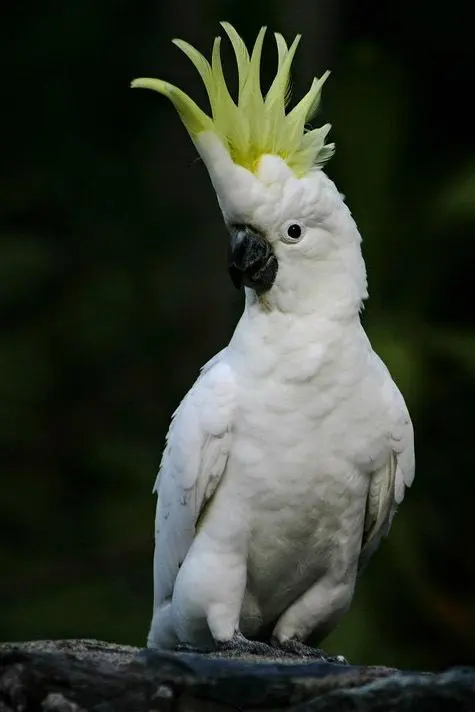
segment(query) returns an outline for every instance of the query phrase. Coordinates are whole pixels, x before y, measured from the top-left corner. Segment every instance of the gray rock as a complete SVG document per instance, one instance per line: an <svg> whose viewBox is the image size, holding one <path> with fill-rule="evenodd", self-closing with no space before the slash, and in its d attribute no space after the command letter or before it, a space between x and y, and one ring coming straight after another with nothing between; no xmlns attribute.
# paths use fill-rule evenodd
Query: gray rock
<svg viewBox="0 0 475 712"><path fill-rule="evenodd" d="M167 712L217 712L231 710L275 710L284 708L300 712L387 712L393 710L404 712L475 711L475 668L456 668L436 674L398 671L390 668L332 664L301 659L268 659L260 657L232 658L210 654L143 652L136 648L91 640L63 640L0 644L0 712L147 712L157 710Z"/></svg>

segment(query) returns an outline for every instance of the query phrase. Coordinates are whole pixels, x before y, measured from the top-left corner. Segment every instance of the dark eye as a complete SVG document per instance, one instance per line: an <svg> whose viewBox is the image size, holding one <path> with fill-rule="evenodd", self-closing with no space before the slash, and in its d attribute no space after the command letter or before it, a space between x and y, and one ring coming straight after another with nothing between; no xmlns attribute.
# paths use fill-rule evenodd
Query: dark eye
<svg viewBox="0 0 475 712"><path fill-rule="evenodd" d="M295 240L299 239L302 233L302 229L300 225L296 223L293 223L287 227L287 236L293 240Z"/></svg>
<svg viewBox="0 0 475 712"><path fill-rule="evenodd" d="M304 236L306 229L304 225L296 220L290 220L282 226L280 234L281 239L284 243L291 244L298 242Z"/></svg>
<svg viewBox="0 0 475 712"><path fill-rule="evenodd" d="M305 234L307 229L302 223L295 219L293 220L288 220L284 223L280 229L280 239L285 242L289 245L293 245L301 240Z"/></svg>

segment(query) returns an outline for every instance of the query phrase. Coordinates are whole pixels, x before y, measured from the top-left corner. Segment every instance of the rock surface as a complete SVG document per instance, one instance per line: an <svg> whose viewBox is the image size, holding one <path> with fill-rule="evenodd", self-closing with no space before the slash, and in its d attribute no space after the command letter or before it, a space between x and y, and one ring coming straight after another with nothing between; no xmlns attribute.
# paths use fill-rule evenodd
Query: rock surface
<svg viewBox="0 0 475 712"><path fill-rule="evenodd" d="M91 640L67 640L0 644L0 712L142 712L155 710L169 712L216 712L232 710L266 710L289 709L295 712L387 712L391 710L406 712L475 711L475 668L458 668L435 674L398 671L390 668L336 665L293 658L275 660L251 657L227 659L223 656L182 653L149 653L143 656L137 648Z"/></svg>

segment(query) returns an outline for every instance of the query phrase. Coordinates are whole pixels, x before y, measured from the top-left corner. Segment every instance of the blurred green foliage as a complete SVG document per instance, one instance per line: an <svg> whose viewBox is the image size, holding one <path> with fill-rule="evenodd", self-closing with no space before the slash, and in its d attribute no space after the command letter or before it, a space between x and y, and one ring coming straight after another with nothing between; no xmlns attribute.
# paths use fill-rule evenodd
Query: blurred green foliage
<svg viewBox="0 0 475 712"><path fill-rule="evenodd" d="M406 395L416 429L417 476L390 534L362 578L352 610L327 644L355 661L426 667L475 662L475 533L472 505L475 338L472 321L475 208L475 147L465 105L472 43L461 0L452 1L450 13L401 0L376 7L369 2L309 3L205 1L174 7L156 2L50 2L9 7L1 49L5 56L1 200L0 291L2 330L0 345L0 635L3 640L82 635L142 645L151 613L151 566L154 505L151 490L171 412L194 379L200 365L227 342L239 314L240 301L228 281L225 267L226 239L210 183L170 105L149 93L129 93L128 84L135 75L161 76L200 92L193 71L168 42L176 34L208 49L219 19L230 19L250 41L262 22L289 35L301 29L308 44L295 86L331 64L334 71L324 93L323 117L331 120L338 153L327 169L347 198L363 234L371 297L364 316L369 335ZM324 53L311 39L326 38Z"/></svg>

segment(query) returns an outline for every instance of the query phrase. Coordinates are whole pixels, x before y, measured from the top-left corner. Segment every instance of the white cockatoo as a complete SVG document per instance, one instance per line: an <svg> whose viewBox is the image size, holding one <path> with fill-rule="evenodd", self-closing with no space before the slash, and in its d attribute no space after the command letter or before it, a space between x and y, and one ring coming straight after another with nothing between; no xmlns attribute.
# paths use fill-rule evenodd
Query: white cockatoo
<svg viewBox="0 0 475 712"><path fill-rule="evenodd" d="M154 609L147 647L169 649L182 645L202 649L235 649L259 652L270 644L285 651L305 652L333 629L350 606L359 570L389 529L394 513L414 475L413 429L405 402L384 364L374 352L359 320L362 303L367 296L365 264L360 250L361 236L341 195L321 167L332 154L334 145L324 145L329 125L310 130L305 127L317 109L326 74L313 81L309 92L286 114L290 67L301 36L288 47L283 37L277 33L278 70L264 99L260 86L260 60L265 28L260 30L251 55L233 26L221 23L235 50L238 72L238 101L230 96L222 70L219 37L214 40L211 64L186 41L173 41L194 63L207 89L212 116L205 114L188 95L169 83L155 79L136 79L131 86L152 89L170 98L209 172L230 237L230 274L236 286L245 286L245 308L229 344L203 367L199 377L174 414L155 487L158 494L154 567Z"/></svg>

